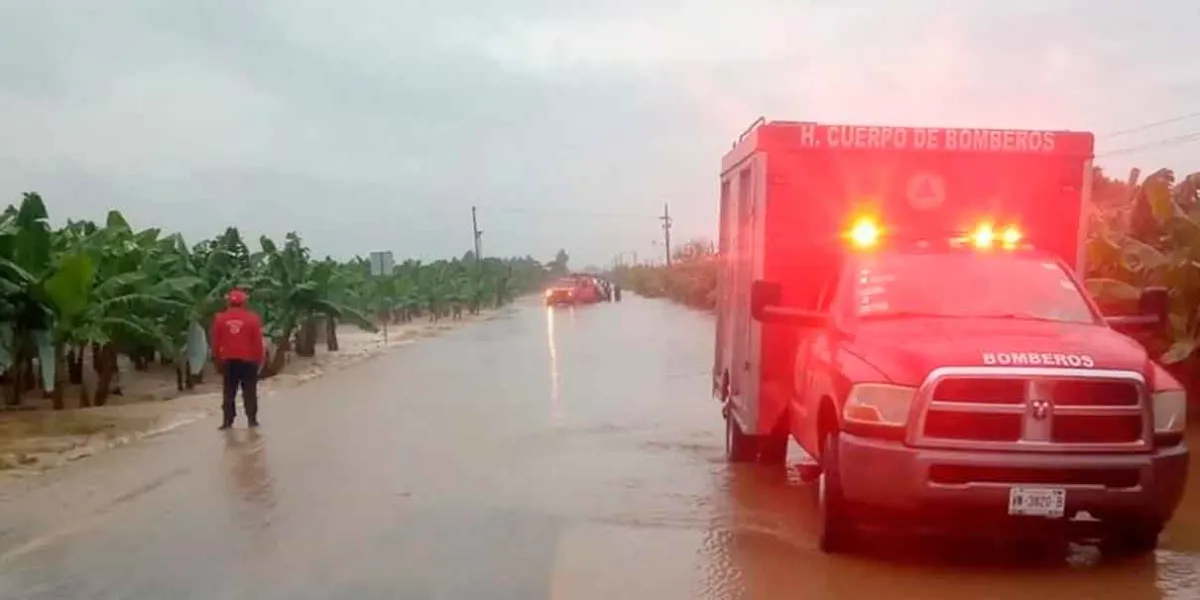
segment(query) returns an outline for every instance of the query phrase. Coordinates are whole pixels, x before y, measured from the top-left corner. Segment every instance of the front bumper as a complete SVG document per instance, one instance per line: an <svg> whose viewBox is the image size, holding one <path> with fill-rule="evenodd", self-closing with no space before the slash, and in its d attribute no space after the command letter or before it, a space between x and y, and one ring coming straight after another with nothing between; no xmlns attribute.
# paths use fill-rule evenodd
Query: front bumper
<svg viewBox="0 0 1200 600"><path fill-rule="evenodd" d="M1112 454L1094 455L937 450L913 448L899 442L845 434L839 437L840 475L846 501L869 512L929 517L923 521L955 522L954 516L976 525L985 519L1008 525L1015 521L1044 527L1047 519L1007 516L1009 490L1015 485L1033 485L1066 489L1065 521L1083 511L1101 521L1164 523L1170 519L1181 500L1186 481L1189 453L1184 444L1144 454Z"/></svg>

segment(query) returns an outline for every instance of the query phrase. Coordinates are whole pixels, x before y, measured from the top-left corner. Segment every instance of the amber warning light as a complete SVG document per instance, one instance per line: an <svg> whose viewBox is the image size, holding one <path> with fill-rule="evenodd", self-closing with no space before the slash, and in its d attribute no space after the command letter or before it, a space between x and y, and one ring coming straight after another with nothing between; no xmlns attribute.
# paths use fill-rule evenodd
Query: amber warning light
<svg viewBox="0 0 1200 600"><path fill-rule="evenodd" d="M997 229L992 223L983 223L970 230L964 235L952 239L958 243L969 243L977 249L985 250L994 248L998 246L1008 249L1014 249L1024 240L1023 232L1014 224ZM855 220L845 236L851 245L857 248L863 249L877 247L884 232L876 220L870 217L861 217Z"/></svg>
<svg viewBox="0 0 1200 600"><path fill-rule="evenodd" d="M989 223L985 223L978 226L970 235L971 241L976 248L983 249L988 249L994 247L998 242L1006 248L1012 248L1021 242L1023 237L1021 231L1015 226L1008 226L997 232L993 225Z"/></svg>
<svg viewBox="0 0 1200 600"><path fill-rule="evenodd" d="M854 246L861 248L873 247L877 244L880 236L880 231L878 226L872 219L866 218L861 218L855 222L849 233L849 239Z"/></svg>

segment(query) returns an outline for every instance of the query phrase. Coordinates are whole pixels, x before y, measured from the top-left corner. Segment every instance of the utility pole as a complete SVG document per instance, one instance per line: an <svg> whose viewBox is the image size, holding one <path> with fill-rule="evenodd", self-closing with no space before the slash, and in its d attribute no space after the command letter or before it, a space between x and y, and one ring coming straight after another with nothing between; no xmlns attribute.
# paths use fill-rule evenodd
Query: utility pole
<svg viewBox="0 0 1200 600"><path fill-rule="evenodd" d="M671 265L671 259L670 230L672 222L669 212L669 208L667 203L664 203L664 210L663 215L659 218L663 223L662 227L664 232L664 237L666 257L666 264L669 268Z"/></svg>
<svg viewBox="0 0 1200 600"><path fill-rule="evenodd" d="M481 239L483 232L479 230L477 222L477 210L475 206L471 207L474 248L474 253L476 261L479 262L482 260L481 251Z"/></svg>

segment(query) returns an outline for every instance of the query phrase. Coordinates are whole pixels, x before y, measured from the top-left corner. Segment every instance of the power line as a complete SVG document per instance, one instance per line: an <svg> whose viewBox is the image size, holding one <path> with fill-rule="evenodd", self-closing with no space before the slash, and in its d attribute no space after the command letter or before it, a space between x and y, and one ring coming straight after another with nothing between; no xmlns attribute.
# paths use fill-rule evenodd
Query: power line
<svg viewBox="0 0 1200 600"><path fill-rule="evenodd" d="M653 216L647 214L597 212L569 210L532 208L506 206L488 205L480 205L481 209L491 210L498 212L519 213L587 217L634 219L644 220Z"/></svg>
<svg viewBox="0 0 1200 600"><path fill-rule="evenodd" d="M656 218L652 213L628 213L584 211L567 209L554 209L483 204L478 204L473 206L481 213L540 215L550 217L602 218L636 220L644 220ZM458 205L443 205L439 206L407 206L403 208L405 212L413 214L459 214L465 207Z"/></svg>
<svg viewBox="0 0 1200 600"><path fill-rule="evenodd" d="M473 205L479 213L491 212L496 213L528 214L555 217L608 218L638 220L644 220L656 218L653 213L630 213L585 211L566 209L558 209L488 204L478 204ZM468 206L453 204L444 204L437 206L415 206L409 205L401 207L402 211L411 214L435 214L460 215Z"/></svg>
<svg viewBox="0 0 1200 600"><path fill-rule="evenodd" d="M1156 148L1180 145L1200 141L1200 131L1193 132L1173 137L1161 139L1141 144L1129 146L1110 151L1097 154L1096 157L1102 157L1134 153Z"/></svg>
<svg viewBox="0 0 1200 600"><path fill-rule="evenodd" d="M1196 111L1190 113L1157 120L1141 124L1133 127L1100 134L1100 137L1115 137L1122 136L1150 129L1164 125L1178 122L1200 117L1200 111Z"/></svg>

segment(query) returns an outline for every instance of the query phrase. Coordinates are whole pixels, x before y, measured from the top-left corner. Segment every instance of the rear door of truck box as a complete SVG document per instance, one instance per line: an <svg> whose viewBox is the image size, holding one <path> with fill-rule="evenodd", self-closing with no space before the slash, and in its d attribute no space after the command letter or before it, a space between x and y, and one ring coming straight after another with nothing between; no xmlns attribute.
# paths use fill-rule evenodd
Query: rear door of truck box
<svg viewBox="0 0 1200 600"><path fill-rule="evenodd" d="M760 153L755 153L724 174L722 179L721 270L718 299L717 363L719 372L713 374L719 379L728 373L732 406L745 433L756 434L758 407L760 348L760 325L751 318L750 289L753 281L761 277L765 211L762 206L765 191L766 157Z"/></svg>

